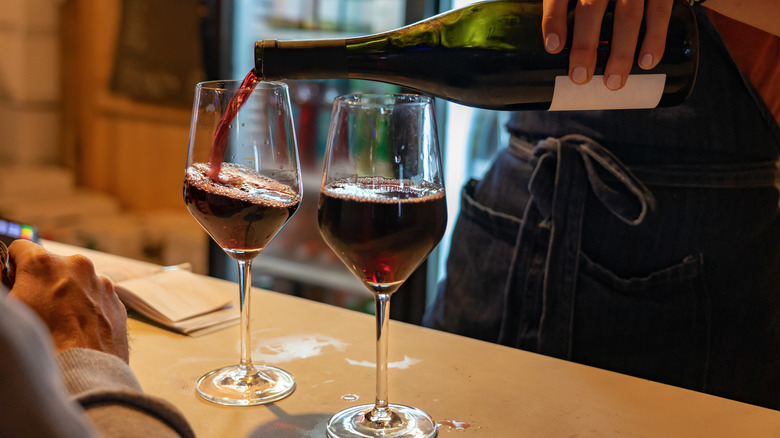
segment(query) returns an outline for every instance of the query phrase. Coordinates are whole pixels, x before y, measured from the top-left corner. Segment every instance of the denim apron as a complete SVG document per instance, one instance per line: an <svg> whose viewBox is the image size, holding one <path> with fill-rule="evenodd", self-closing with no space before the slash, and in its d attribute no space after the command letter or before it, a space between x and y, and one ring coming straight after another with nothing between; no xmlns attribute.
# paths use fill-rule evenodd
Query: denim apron
<svg viewBox="0 0 780 438"><path fill-rule="evenodd" d="M445 278L423 320L426 326L772 408L780 408L780 215L775 177L780 138L776 122L737 71L701 9L697 7L701 34L701 69L694 93L686 104L669 110L574 113L522 113L509 125L514 137L481 180L472 180L462 189L461 208L454 230ZM739 105L739 115L714 106L713 99L725 99L729 105ZM729 89L712 88L722 81L740 86ZM733 143L730 132L741 141Z"/></svg>

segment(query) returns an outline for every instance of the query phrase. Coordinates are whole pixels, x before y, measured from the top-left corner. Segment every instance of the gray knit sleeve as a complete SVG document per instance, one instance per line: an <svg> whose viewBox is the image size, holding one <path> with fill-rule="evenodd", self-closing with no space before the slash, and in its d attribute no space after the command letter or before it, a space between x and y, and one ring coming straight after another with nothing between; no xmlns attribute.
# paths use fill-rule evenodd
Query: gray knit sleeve
<svg viewBox="0 0 780 438"><path fill-rule="evenodd" d="M62 352L57 357L67 390L84 409L89 417L103 436L144 437L193 437L194 433L186 420L179 410L164 400L144 394L137 380L127 364L116 356L90 349L74 348Z"/></svg>
<svg viewBox="0 0 780 438"><path fill-rule="evenodd" d="M94 429L80 407L71 399L62 382L52 352L54 348L43 322L26 306L12 297L0 296L0 398L2 405L0 409L0 436L10 437L84 438L97 436Z"/></svg>

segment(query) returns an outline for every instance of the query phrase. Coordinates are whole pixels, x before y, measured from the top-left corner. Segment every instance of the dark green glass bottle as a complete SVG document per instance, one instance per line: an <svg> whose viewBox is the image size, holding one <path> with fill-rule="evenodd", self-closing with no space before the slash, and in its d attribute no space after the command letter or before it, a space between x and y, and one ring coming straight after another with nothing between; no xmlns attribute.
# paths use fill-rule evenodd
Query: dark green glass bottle
<svg viewBox="0 0 780 438"><path fill-rule="evenodd" d="M572 31L561 53L551 55L544 50L541 26L542 0L496 0L486 1L449 11L405 27L377 34L343 39L328 40L258 41L255 46L255 71L263 80L345 78L372 80L400 85L427 94L470 106L498 110L549 109L604 109L641 108L676 105L684 101L693 89L698 64L698 36L695 16L687 0L678 0L674 3L663 59L650 71L634 66L623 91L611 92L596 77L586 86L573 86L567 77ZM610 2L604 18L595 75L602 74L610 50L614 2ZM569 16L570 30L574 19L572 6ZM636 101L635 94L644 96Z"/></svg>

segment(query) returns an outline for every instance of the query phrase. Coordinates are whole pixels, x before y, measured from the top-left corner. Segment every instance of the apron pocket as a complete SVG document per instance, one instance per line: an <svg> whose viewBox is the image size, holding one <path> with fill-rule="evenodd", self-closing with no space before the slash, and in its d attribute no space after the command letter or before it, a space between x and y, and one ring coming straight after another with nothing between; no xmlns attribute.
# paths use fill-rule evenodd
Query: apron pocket
<svg viewBox="0 0 780 438"><path fill-rule="evenodd" d="M673 385L698 390L704 389L708 361L710 316L709 296L703 274L704 270L703 257L699 255L688 256L680 263L652 273L644 277L621 278L581 254L573 324L572 359L578 362Z"/></svg>

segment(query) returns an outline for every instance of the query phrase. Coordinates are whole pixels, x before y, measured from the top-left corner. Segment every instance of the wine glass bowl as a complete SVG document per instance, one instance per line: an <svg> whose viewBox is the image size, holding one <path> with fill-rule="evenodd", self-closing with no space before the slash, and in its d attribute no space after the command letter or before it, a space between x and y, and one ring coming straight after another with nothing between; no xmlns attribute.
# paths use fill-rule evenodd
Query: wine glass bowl
<svg viewBox="0 0 780 438"><path fill-rule="evenodd" d="M290 186L269 178L244 166L234 163L223 163L218 175L221 180L215 181L207 176L209 169L208 163L195 163L187 168L186 175L185 201L191 213L220 247L232 258L253 259L261 252L295 212L300 202L300 196Z"/></svg>
<svg viewBox="0 0 780 438"><path fill-rule="evenodd" d="M320 229L325 239L340 258L364 284L375 292L392 293L410 276L441 239L443 228L446 224L446 208L444 194L440 186L426 182L417 183L384 177L359 177L335 180L323 187L320 197L319 211Z"/></svg>
<svg viewBox="0 0 780 438"><path fill-rule="evenodd" d="M358 94L338 97L334 102L328 137L318 209L318 222L322 237L347 267L374 294L377 323L376 400L374 404L354 406L335 414L327 424L328 437L381 437L385 438L432 437L437 435L437 425L428 414L416 408L388 403L387 361L390 298L436 246L444 234L447 218L442 168L432 102L430 98L412 94Z"/></svg>
<svg viewBox="0 0 780 438"><path fill-rule="evenodd" d="M289 373L276 367L252 363L251 354L250 310L251 268L253 259L260 254L296 211L301 201L302 189L289 95L286 84L278 82L259 82L252 73L243 81L216 81L200 83L196 88L184 181L184 201L191 214L227 255L237 261L239 271L241 355L239 364L210 371L198 381L197 392L202 398L218 404L245 406L274 402L294 392L295 380Z"/></svg>

